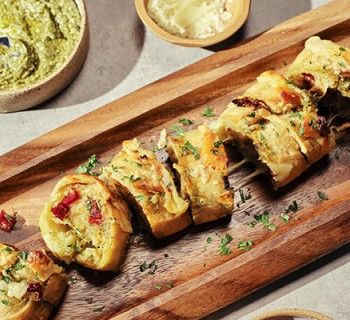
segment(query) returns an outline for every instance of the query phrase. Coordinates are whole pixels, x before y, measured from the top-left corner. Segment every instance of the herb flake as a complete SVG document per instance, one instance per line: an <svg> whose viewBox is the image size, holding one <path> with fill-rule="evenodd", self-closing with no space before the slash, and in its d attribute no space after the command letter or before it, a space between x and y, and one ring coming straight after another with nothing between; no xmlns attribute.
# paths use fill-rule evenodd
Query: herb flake
<svg viewBox="0 0 350 320"><path fill-rule="evenodd" d="M238 249L241 250L245 251L249 251L251 246L253 246L253 242L251 240L247 240L245 241L240 241L237 246Z"/></svg>
<svg viewBox="0 0 350 320"><path fill-rule="evenodd" d="M317 195L318 195L320 199L324 200L328 200L329 199L327 195L321 191L319 190L317 190Z"/></svg>
<svg viewBox="0 0 350 320"><path fill-rule="evenodd" d="M214 113L212 108L208 106L207 106L203 112L202 115L208 117L213 117L217 115Z"/></svg>

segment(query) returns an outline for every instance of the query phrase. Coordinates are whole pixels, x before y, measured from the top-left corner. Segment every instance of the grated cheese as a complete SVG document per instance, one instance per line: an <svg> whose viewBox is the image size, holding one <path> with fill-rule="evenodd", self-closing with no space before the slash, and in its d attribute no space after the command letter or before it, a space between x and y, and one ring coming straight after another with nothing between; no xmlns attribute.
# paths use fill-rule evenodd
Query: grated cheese
<svg viewBox="0 0 350 320"><path fill-rule="evenodd" d="M232 14L226 10L226 0L150 0L148 3L148 12L150 16L160 27L173 34L185 38L206 38L212 36L216 33L224 30L227 22L231 19Z"/></svg>

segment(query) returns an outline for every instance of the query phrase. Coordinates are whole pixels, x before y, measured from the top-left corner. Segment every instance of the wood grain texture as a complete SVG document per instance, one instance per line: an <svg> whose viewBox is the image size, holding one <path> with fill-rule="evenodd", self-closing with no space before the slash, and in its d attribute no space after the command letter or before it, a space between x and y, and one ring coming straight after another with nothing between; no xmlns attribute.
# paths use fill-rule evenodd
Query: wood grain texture
<svg viewBox="0 0 350 320"><path fill-rule="evenodd" d="M119 274L96 272L74 265L67 268L72 280L63 302L55 312L54 319L76 319L83 314L85 319L194 319L202 317L240 298L349 242L350 238L350 154L347 150L350 146L349 132L337 138L339 158L332 153L318 162L300 177L278 192L273 191L268 180L262 177L237 186L234 182L252 170L248 165L229 177L235 188L251 194L252 198L243 203L237 191L235 198L237 206L231 219L226 219L202 226L192 226L172 237L158 241L142 230L131 239L126 260ZM301 50L306 39L315 34L350 47L350 0L336 0L321 8L305 13L231 49L213 55L109 104L0 157L0 209L19 212L18 230L9 234L0 232L0 241L30 249L44 247L37 225L38 218L55 184L62 176L61 171L71 173L92 154L96 154L103 165L118 151L123 140L136 137L146 143L142 146L149 149L157 142L161 128L169 129L182 118L194 120L196 124L210 122L214 119L202 116L203 109L209 104L218 115L233 98L245 90L261 72L271 68L282 74ZM271 231L258 224L252 229L246 225L264 211L269 211L271 222L277 227L277 231ZM219 252L220 238L227 233L234 238L230 244L231 254L222 256ZM288 224L279 217L296 200L300 210L292 215ZM140 271L140 264L155 261L158 267L154 275ZM248 240L255 242L248 253L237 249L238 242ZM317 190L321 190L330 198L326 201L318 198ZM98 307L105 307L101 312L93 312ZM213 242L206 243L209 236Z"/></svg>

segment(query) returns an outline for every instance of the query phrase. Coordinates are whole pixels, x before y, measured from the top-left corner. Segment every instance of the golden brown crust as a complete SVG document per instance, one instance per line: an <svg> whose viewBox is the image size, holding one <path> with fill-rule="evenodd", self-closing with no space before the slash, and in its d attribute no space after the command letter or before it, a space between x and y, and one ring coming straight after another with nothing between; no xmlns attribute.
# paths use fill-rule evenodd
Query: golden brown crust
<svg viewBox="0 0 350 320"><path fill-rule="evenodd" d="M100 179L86 174L66 175L57 183L45 208L40 218L39 225L41 229L42 236L48 247L56 257L64 261L68 264L74 261L92 269L108 271L115 271L119 269L124 259L129 237L132 230L130 221L131 213L126 203L116 194L112 194Z"/></svg>

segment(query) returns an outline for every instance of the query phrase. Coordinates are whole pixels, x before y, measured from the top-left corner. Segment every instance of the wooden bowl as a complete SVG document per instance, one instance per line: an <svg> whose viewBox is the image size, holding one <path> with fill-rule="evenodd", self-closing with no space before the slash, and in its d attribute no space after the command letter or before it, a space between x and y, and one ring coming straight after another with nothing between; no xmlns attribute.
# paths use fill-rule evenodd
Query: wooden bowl
<svg viewBox="0 0 350 320"><path fill-rule="evenodd" d="M135 6L138 14L140 18L147 27L159 37L173 44L191 47L204 47L216 44L230 37L243 25L249 15L250 5L250 0L232 0L227 2L227 10L231 12L232 16L224 30L208 38L195 38L197 39L182 38L172 34L163 29L149 16L147 8L148 0L134 0Z"/></svg>
<svg viewBox="0 0 350 320"><path fill-rule="evenodd" d="M88 20L84 0L75 0L80 11L81 19L81 28L78 40L74 49L62 67L43 80L32 85L18 89L6 91L0 91L0 112L13 112L30 108L43 102L54 96L66 87L76 76L82 67L87 55L89 44L89 35Z"/></svg>

